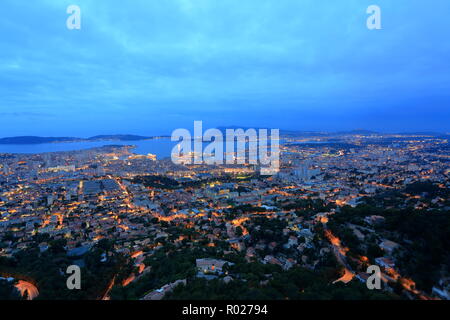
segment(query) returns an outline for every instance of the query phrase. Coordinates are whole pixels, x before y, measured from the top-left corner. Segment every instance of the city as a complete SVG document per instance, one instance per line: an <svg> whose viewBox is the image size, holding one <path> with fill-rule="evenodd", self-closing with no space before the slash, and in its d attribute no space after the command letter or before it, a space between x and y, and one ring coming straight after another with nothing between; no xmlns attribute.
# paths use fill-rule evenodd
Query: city
<svg viewBox="0 0 450 320"><path fill-rule="evenodd" d="M402 134L383 134L356 131L338 134L288 134L283 137L280 172L272 176L261 176L256 165L238 165L174 164L170 158L159 159L153 154L141 155L133 152L133 146L112 145L84 150L35 154L0 154L0 279L11 291L1 298L54 299L139 299L143 300L227 298L296 299L449 299L450 282L449 237L449 155L448 135ZM77 265L82 269L81 290L66 289L66 270L69 265ZM381 267L382 289L367 290L367 269L371 264Z"/></svg>
<svg viewBox="0 0 450 320"><path fill-rule="evenodd" d="M396 309L406 318L428 308L431 316L447 312L450 299L450 21L450 0L395 0L245 0L108 0L32 1L1 0L0 29L0 307L22 317L89 317L99 310L99 318L160 317L169 319L300 318L309 316L357 318L384 317Z"/></svg>

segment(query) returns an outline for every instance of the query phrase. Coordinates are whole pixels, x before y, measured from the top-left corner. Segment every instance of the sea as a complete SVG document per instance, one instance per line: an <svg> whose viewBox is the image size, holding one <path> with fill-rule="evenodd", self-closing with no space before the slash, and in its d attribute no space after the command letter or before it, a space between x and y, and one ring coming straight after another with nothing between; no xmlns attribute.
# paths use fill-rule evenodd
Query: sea
<svg viewBox="0 0 450 320"><path fill-rule="evenodd" d="M87 149L111 145L131 145L136 147L131 151L137 154L141 154L146 155L150 153L156 155L159 160L170 156L173 148L178 142L172 142L170 138L158 138L158 139L134 141L97 141L69 142L55 143L33 144L0 144L0 154L4 153L32 154L53 152L74 151Z"/></svg>
<svg viewBox="0 0 450 320"><path fill-rule="evenodd" d="M133 153L142 155L153 154L159 159L169 158L173 149L177 144L179 142L171 141L170 137L147 140L131 141L94 141L72 142L45 143L41 144L0 144L0 154L5 153L28 154L33 154L53 152L74 151L88 149L110 145L131 145L135 147L132 151ZM315 141L296 142L300 144L307 143L322 143ZM284 144L283 139L280 139L280 145ZM204 147L210 143L204 142Z"/></svg>

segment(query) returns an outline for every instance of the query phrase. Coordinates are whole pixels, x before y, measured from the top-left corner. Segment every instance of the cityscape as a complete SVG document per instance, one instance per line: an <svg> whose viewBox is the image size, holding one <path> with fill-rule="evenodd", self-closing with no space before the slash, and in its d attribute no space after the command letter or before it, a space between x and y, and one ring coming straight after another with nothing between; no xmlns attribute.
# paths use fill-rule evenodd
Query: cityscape
<svg viewBox="0 0 450 320"><path fill-rule="evenodd" d="M184 0L32 1L2 0L0 28L0 301L8 310L15 306L46 306L45 315L57 305L69 302L65 311L77 309L75 303L122 308L127 317L140 307L169 316L218 318L245 315L273 318L283 311L304 312L308 306L317 311L343 312L361 317L394 304L410 311L413 304L435 306L450 300L450 65L449 0L424 1L350 0L335 2L324 0ZM355 313L357 303L364 311Z"/></svg>
<svg viewBox="0 0 450 320"><path fill-rule="evenodd" d="M149 300L172 299L345 299L449 299L450 282L449 273L449 177L450 173L448 135L404 134L384 134L362 131L335 134L315 133L291 133L283 137L279 172L272 176L261 176L256 165L175 165L170 158L159 159L153 154L141 155L133 152L134 146L109 145L84 150L35 154L1 154L0 170L0 232L1 236L0 265L3 285L10 289L10 296L3 290L3 298L50 299L134 299ZM67 290L66 285L66 268L75 264L82 269L81 290ZM371 264L381 267L382 289L367 290L367 269Z"/></svg>

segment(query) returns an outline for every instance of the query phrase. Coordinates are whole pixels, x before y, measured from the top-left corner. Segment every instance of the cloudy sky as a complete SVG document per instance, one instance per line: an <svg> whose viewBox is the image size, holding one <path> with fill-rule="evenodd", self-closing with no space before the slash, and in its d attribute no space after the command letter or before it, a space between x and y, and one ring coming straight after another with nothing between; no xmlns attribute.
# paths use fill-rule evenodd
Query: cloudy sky
<svg viewBox="0 0 450 320"><path fill-rule="evenodd" d="M306 130L344 130L360 128L390 132L407 131L450 131L450 1L445 0L198 0L0 0L0 137L22 135L59 136L85 136L120 133L147 134L169 134L175 127L191 128L194 120L203 120L206 127L231 125ZM382 12L382 30L368 30L366 26L366 8L372 4L380 5ZM75 4L81 8L81 30L67 30L67 6Z"/></svg>

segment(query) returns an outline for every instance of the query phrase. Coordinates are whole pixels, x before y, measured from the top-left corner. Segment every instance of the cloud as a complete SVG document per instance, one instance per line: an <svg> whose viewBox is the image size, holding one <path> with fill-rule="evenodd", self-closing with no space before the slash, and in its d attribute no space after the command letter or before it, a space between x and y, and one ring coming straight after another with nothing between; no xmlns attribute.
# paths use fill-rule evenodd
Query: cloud
<svg viewBox="0 0 450 320"><path fill-rule="evenodd" d="M0 115L25 114L31 110L37 114L53 114L53 121L46 122L43 131L50 126L64 134L64 130L90 130L101 123L130 130L147 130L146 124L157 116L160 122L153 126L161 129L175 125L174 114L178 125L194 117L219 123L225 111L228 121L238 124L243 121L269 122L273 111L285 117L277 120L276 126L293 126L296 118L321 119L314 122L326 129L345 122L347 126L363 120L366 113L384 120L387 108L395 110L389 114L397 121L386 123L386 127L407 125L400 115L405 111L426 108L423 102L426 97L439 97L432 107L436 114L426 125L441 124L443 106L448 107L450 96L444 90L450 86L450 45L447 40L450 23L445 15L450 9L449 1L377 1L382 9L383 31L370 31L365 27L366 9L372 1L360 0L283 1L263 0L177 0L153 1L135 0L126 4L119 0L76 1L82 11L82 30L69 31L66 27L66 7L74 1L41 0L23 5L23 1L3 0L0 32ZM378 121L378 126L383 130L383 121ZM0 130L12 130L9 126Z"/></svg>

